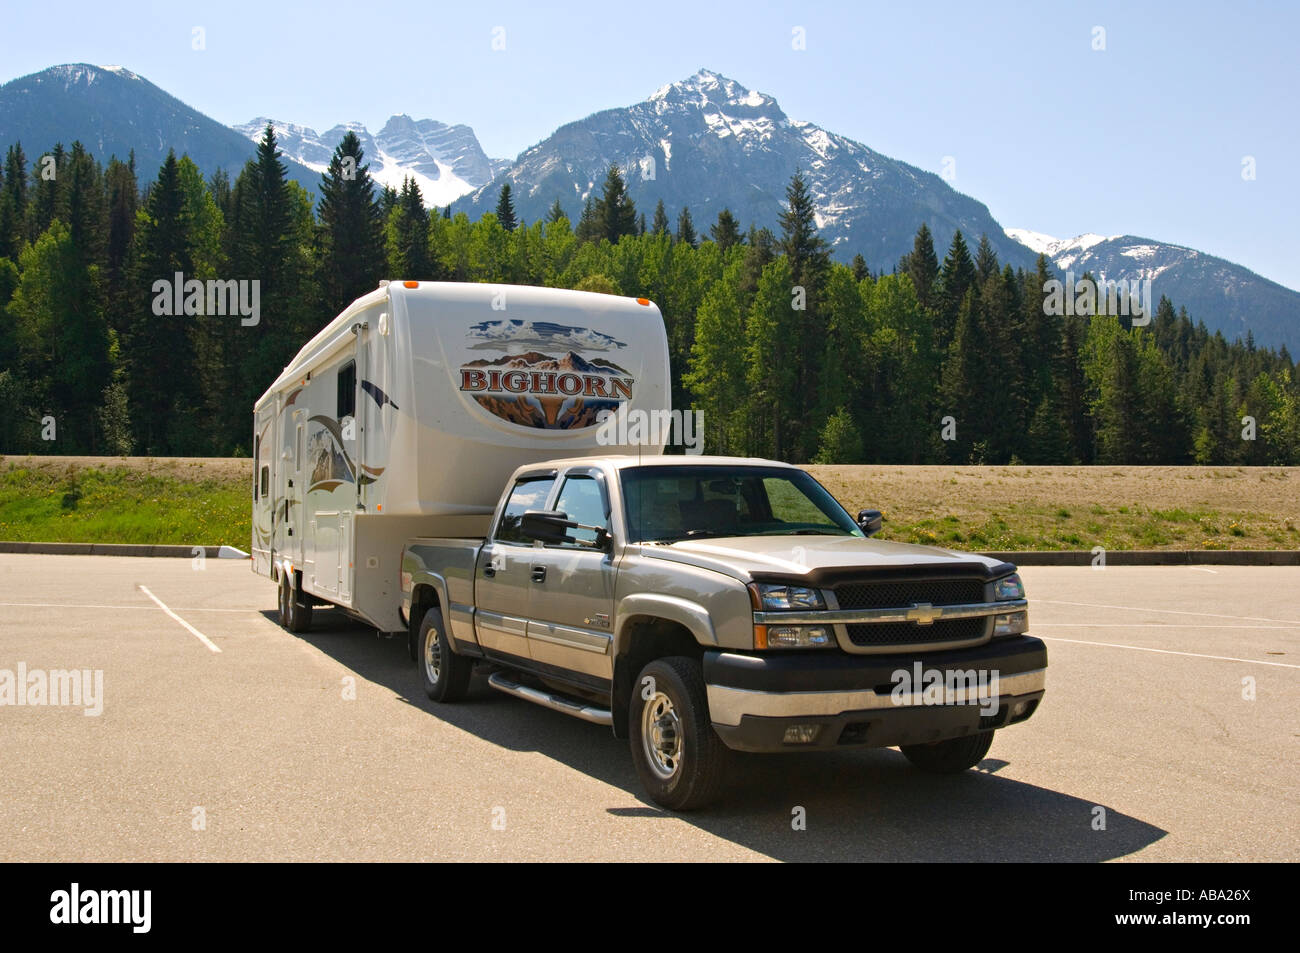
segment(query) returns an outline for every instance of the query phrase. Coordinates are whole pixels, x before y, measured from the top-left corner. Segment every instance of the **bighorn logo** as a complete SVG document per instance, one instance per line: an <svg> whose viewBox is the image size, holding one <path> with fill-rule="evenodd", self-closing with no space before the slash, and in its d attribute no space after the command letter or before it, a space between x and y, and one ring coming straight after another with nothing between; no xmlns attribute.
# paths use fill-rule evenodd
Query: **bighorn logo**
<svg viewBox="0 0 1300 953"><path fill-rule="evenodd" d="M478 403L494 415L518 425L542 429L578 429L598 425L601 411L612 411L631 399L636 381L626 369L602 357L587 359L576 352L611 352L627 347L625 343L589 328L511 319L478 323L470 329L470 350L494 350L503 356L464 361L459 370L458 389L473 396Z"/></svg>

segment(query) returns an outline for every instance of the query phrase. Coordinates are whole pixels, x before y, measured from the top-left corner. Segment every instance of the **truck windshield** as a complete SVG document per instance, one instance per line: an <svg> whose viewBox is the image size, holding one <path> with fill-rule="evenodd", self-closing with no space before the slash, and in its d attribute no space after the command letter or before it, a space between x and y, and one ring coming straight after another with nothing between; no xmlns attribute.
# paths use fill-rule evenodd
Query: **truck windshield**
<svg viewBox="0 0 1300 953"><path fill-rule="evenodd" d="M777 468L698 465L629 467L620 472L630 542L672 541L704 537L807 534L850 536L865 536L852 518L822 486L804 471Z"/></svg>

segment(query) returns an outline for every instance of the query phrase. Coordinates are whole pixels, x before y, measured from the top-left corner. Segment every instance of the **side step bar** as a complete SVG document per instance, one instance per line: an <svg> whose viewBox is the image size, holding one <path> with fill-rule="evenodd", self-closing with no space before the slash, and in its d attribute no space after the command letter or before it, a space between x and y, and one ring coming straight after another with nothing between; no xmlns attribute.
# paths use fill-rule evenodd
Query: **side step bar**
<svg viewBox="0 0 1300 953"><path fill-rule="evenodd" d="M612 726L612 713L608 710L591 707L583 703L555 694L528 687L509 680L502 673L496 672L487 679L490 686L502 692L584 720L596 724L607 726Z"/></svg>

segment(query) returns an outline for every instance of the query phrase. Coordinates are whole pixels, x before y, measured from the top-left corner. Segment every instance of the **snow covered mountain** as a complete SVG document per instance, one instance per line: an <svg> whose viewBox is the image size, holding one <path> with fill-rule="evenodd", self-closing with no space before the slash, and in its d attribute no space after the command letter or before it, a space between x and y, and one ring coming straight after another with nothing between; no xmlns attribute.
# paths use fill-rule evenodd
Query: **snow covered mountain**
<svg viewBox="0 0 1300 953"><path fill-rule="evenodd" d="M485 155L472 129L465 125L450 125L429 119L415 120L405 115L397 115L390 118L378 134L373 136L361 123L352 122L336 125L321 135L309 127L261 117L233 128L253 141L259 141L268 122L273 126L280 147L284 154L316 172L325 172L335 148L348 130L355 132L361 141L370 174L380 184L400 189L404 178L410 176L416 180L427 206L443 206L483 185L508 164L508 160L491 159Z"/></svg>
<svg viewBox="0 0 1300 953"><path fill-rule="evenodd" d="M861 144L808 122L789 118L772 96L750 90L721 74L703 69L684 80L666 85L642 102L623 108L609 109L564 126L526 151L503 173L454 206L475 217L494 208L502 183L511 182L517 213L530 222L542 217L556 199L575 222L588 195L599 193L610 163L622 166L638 211L650 216L660 198L674 223L682 206L689 206L696 228L703 236L725 206L746 226L752 222L776 229L790 177L802 168L814 194L822 233L842 261L860 252L874 270L891 269L911 246L918 224L929 222L941 258L956 229L961 229L972 247L986 233L1005 262L1029 266L1035 257L1006 236L983 204L956 191L938 176L880 154Z"/></svg>
<svg viewBox="0 0 1300 953"><path fill-rule="evenodd" d="M1300 353L1300 293L1268 280L1242 266L1190 248L1130 235L1104 236L1090 233L1064 240L1024 229L1008 228L1006 234L1035 252L1045 254L1060 273L1072 272L1076 278L1087 272L1100 279L1151 279L1153 301L1164 295L1180 307L1185 307L1193 320L1204 320L1208 328L1221 331L1230 340L1252 332L1255 342L1272 346L1285 345L1292 354Z"/></svg>

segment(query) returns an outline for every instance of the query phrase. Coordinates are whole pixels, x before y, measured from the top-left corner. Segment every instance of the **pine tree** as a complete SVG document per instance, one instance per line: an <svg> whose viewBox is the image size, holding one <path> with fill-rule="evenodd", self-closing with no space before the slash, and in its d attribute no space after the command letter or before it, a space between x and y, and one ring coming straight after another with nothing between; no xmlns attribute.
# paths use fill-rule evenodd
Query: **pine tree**
<svg viewBox="0 0 1300 953"><path fill-rule="evenodd" d="M821 378L822 349L825 338L825 321L818 305L830 265L829 247L817 232L815 204L802 172L796 171L786 189L786 206L779 218L782 229L780 247L789 263L792 277L791 298L795 375L797 392L806 395L816 394ZM799 441L798 447L792 439L790 449L796 461L806 460L814 451L817 432L813 418L815 410L814 400L804 400L794 417L793 430Z"/></svg>
<svg viewBox="0 0 1300 953"><path fill-rule="evenodd" d="M698 241L689 209L690 208L684 205L678 217L676 235L675 240L679 243L684 243L693 248L697 247Z"/></svg>
<svg viewBox="0 0 1300 953"><path fill-rule="evenodd" d="M813 462L817 464L851 464L860 463L864 453L861 433L847 408L841 406L828 419L820 435L819 448Z"/></svg>
<svg viewBox="0 0 1300 953"><path fill-rule="evenodd" d="M981 234L975 259L976 280L982 285L988 281L990 277L999 273L1000 269L998 257L989 240L987 234Z"/></svg>
<svg viewBox="0 0 1300 953"><path fill-rule="evenodd" d="M932 309L937 305L936 286L938 275L938 262L933 243L933 238L927 224L922 223L916 234L912 251L907 257L907 272L911 277L919 301L923 308Z"/></svg>
<svg viewBox="0 0 1300 953"><path fill-rule="evenodd" d="M651 228L652 235L661 235L667 233L670 227L669 219L662 199L657 202L653 216Z"/></svg>
<svg viewBox="0 0 1300 953"><path fill-rule="evenodd" d="M595 212L601 235L612 244L616 244L622 237L634 235L636 231L636 213L634 204L627 192L626 185L618 166L612 164L608 170L601 199L596 203Z"/></svg>
<svg viewBox="0 0 1300 953"><path fill-rule="evenodd" d="M424 206L421 192L415 180L409 176L404 179L398 202L390 216L387 225L388 268L392 277L416 280L428 280L435 277L429 246L430 223L428 213Z"/></svg>
<svg viewBox="0 0 1300 953"><path fill-rule="evenodd" d="M3 187L0 191L0 257L15 261L26 237L25 226L28 204L28 179L27 160L20 143L16 142L8 148L3 170Z"/></svg>
<svg viewBox="0 0 1300 953"><path fill-rule="evenodd" d="M512 192L510 182L504 182L500 190L498 202L496 208L496 217L499 224L507 231L514 231L518 224L516 218L512 198Z"/></svg>
<svg viewBox="0 0 1300 953"><path fill-rule="evenodd" d="M549 211L546 220L547 224L553 224L557 223L562 219L567 219L567 216L558 198L554 202Z"/></svg>
<svg viewBox="0 0 1300 953"><path fill-rule="evenodd" d="M321 321L339 313L352 301L377 287L386 267L384 220L359 137L349 130L334 151L329 167L322 175L318 209L316 286L319 290Z"/></svg>
<svg viewBox="0 0 1300 953"><path fill-rule="evenodd" d="M588 195L575 231L576 238L582 243L599 241L604 236L603 225L598 215L594 198Z"/></svg>
<svg viewBox="0 0 1300 953"><path fill-rule="evenodd" d="M939 280L940 289L936 325L937 345L945 350L952 339L959 309L968 291L975 286L976 271L961 231L957 229L944 261Z"/></svg>
<svg viewBox="0 0 1300 953"><path fill-rule="evenodd" d="M744 242L744 237L735 218L728 208L724 208L719 213L716 223L710 227L710 236L724 254L730 248Z"/></svg>
<svg viewBox="0 0 1300 953"><path fill-rule="evenodd" d="M851 269L854 279L859 282L870 277L870 270L863 256L859 253L854 255L851 265Z"/></svg>

